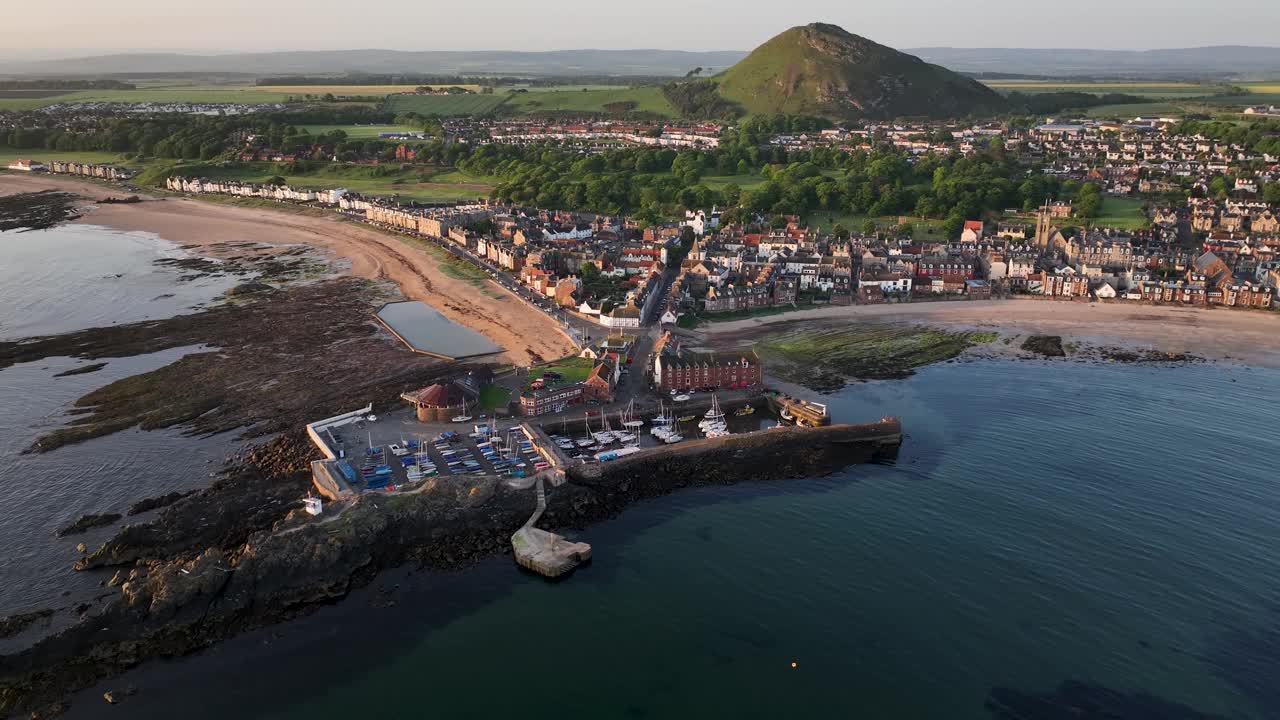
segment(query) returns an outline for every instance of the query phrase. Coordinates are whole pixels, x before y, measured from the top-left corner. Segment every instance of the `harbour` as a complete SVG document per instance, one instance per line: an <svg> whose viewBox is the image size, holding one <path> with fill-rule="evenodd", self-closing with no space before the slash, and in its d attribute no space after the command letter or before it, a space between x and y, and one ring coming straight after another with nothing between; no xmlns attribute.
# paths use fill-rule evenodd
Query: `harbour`
<svg viewBox="0 0 1280 720"><path fill-rule="evenodd" d="M591 557L591 546L537 527L562 485L585 483L594 487L632 477L653 463L662 464L664 476L685 478L690 472L679 466L707 467L707 458L734 453L737 480L755 477L755 473L740 462L743 454L776 452L803 445L816 461L823 447L834 448L823 463L860 462L894 457L902 440L902 423L893 417L862 425L831 425L824 406L803 404L815 421L787 427L768 418L773 402L757 392L723 405L715 393L701 402L658 403L656 411L637 411L635 400L612 411L604 409L584 413L579 434L570 432L570 418L562 417L556 434L555 424L493 419L472 423L469 415L434 423L421 398L442 396L441 391L429 388L401 396L414 404L415 410L398 408L378 417L372 405L308 424L306 433L325 458L311 462L313 488L326 502L307 500L308 515L341 514L368 494L418 495L451 487L455 492L480 482L497 483L512 491L523 491L535 501L531 516L511 536L512 555L519 565L549 577L563 576ZM733 482L723 469L706 473L717 482ZM784 407L802 407L801 401L787 397Z"/></svg>
<svg viewBox="0 0 1280 720"><path fill-rule="evenodd" d="M497 554L464 573L425 572L412 563L306 618L230 639L219 651L142 667L73 697L67 720L93 719L103 713L102 692L134 683L140 690L123 708L140 720L169 717L180 704L192 720L214 720L249 705L265 720L288 720L361 713L395 717L412 714L421 702L401 691L424 676L453 690L434 700L442 716L522 714L541 720L563 715L563 668L554 663L528 665L504 693L491 693L492 657L555 644L601 660L582 666L582 702L612 703L603 718L672 716L695 711L743 716L847 717L858 714L991 720L986 702L1030 697L1051 706L1069 680L1087 697L1139 696L1213 716L1264 720L1280 709L1268 688L1277 659L1267 640L1276 620L1274 554L1264 539L1280 531L1272 481L1262 467L1229 450L1231 430L1213 421L1224 413L1241 413L1246 441L1264 461L1280 456L1280 446L1256 424L1277 411L1274 371L1227 365L1173 368L983 361L931 367L904 381L858 384L825 399L837 422L868 423L893 408L910 432L895 463L856 464L827 475L779 483L706 484L631 504L592 525L572 523L563 538L592 545L591 564L556 584L532 572L513 572L513 558ZM1150 382L1198 401L1185 416L1160 418L1161 398L1137 393L1127 419L1070 403L1051 419L1038 412L1085 382L1115 394ZM1092 465L1041 462L1041 439L1024 431L1037 417L1062 444L1098 448ZM1203 447L1174 474L1157 471L1159 459L1195 442ZM336 666L365 669L337 674L320 689L313 681ZM520 527L535 507L530 495L513 527ZM620 641L637 651L618 654Z"/></svg>

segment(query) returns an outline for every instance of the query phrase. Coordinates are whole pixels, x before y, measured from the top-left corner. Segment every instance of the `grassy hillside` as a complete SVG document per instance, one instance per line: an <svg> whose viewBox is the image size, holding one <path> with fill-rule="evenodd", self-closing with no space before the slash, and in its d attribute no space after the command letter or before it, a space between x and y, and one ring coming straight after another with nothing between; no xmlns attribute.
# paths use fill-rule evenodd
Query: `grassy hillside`
<svg viewBox="0 0 1280 720"><path fill-rule="evenodd" d="M1004 108L1004 100L998 93L973 80L847 32L833 25L815 24L790 29L765 43L719 77L721 94L743 106L748 112L821 115L834 118L916 116L946 117L995 112Z"/></svg>

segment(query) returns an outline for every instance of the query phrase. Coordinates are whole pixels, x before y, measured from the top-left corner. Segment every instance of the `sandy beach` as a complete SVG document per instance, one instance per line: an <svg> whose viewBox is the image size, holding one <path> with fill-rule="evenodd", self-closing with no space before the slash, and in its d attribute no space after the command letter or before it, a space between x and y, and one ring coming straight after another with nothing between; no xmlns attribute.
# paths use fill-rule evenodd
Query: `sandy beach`
<svg viewBox="0 0 1280 720"><path fill-rule="evenodd" d="M1057 302L1029 300L932 302L863 306L836 306L747 320L708 324L697 331L707 345L740 344L767 333L786 330L800 322L826 325L861 322L910 323L961 330L994 330L1009 335L1047 334L1093 345L1151 349L1164 352L1187 353L1214 360L1232 360L1265 367L1280 368L1280 313L1219 308L1211 309L1112 303Z"/></svg>
<svg viewBox="0 0 1280 720"><path fill-rule="evenodd" d="M184 198L169 198L134 204L99 205L87 207L79 222L125 231L147 231L176 243L198 247L231 242L258 242L274 245L306 245L320 248L349 261L352 276L374 280L390 280L398 285L406 297L430 304L450 319L487 336L506 350L501 361L516 364L561 357L575 349L555 321L512 296L495 283L487 283L483 291L465 280L454 278L443 272L435 258L404 240L328 215L306 215L205 202ZM73 192L89 199L125 195L123 191L90 182L58 177L0 174L0 195L54 189Z"/></svg>

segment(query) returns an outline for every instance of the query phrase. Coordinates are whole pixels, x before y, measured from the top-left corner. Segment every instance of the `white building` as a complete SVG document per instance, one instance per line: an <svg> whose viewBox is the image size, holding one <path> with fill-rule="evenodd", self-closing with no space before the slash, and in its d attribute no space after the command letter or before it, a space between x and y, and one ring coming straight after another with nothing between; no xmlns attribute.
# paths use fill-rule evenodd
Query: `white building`
<svg viewBox="0 0 1280 720"><path fill-rule="evenodd" d="M9 170L28 172L38 172L47 170L47 166L40 161L24 159L16 159L7 166Z"/></svg>

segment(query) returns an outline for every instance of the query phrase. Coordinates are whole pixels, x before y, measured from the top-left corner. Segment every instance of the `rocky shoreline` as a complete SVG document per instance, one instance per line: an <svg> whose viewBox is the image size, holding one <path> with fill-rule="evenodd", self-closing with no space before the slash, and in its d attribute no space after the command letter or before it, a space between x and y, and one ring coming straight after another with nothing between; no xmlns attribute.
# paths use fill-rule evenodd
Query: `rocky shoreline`
<svg viewBox="0 0 1280 720"><path fill-rule="evenodd" d="M536 504L532 491L512 489L496 477L438 481L419 494L365 495L314 520L296 507L307 487L306 462L314 455L303 437L283 437L256 449L214 486L164 508L154 521L127 528L84 561L85 568L121 567L111 584L119 589L105 604L86 613L79 624L41 641L24 652L0 658L0 713L35 711L56 706L67 693L152 658L193 652L243 631L286 620L340 598L371 580L379 570L410 562L437 569L456 569L509 550L509 536L524 523ZM892 423L872 426L833 426L814 430L786 429L738 436L725 443L707 442L571 472L565 485L549 489L542 526L555 529L579 528L614 516L634 502L694 486L811 477L832 472L852 463L895 458L902 428ZM805 453L779 451L803 442Z"/></svg>
<svg viewBox="0 0 1280 720"><path fill-rule="evenodd" d="M75 194L54 190L44 190L35 192L0 195L0 232L15 230L21 231L46 229L78 217L78 209L81 199Z"/></svg>

